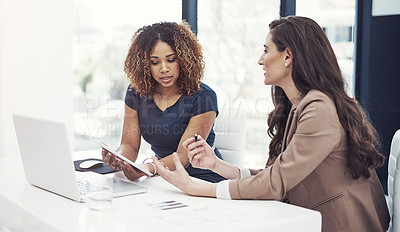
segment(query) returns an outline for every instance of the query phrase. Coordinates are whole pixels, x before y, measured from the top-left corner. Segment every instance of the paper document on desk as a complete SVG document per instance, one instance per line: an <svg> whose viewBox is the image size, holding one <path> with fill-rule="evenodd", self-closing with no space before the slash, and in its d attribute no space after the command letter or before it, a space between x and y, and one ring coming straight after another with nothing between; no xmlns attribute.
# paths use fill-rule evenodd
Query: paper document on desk
<svg viewBox="0 0 400 232"><path fill-rule="evenodd" d="M143 199L140 201L130 201L134 209L140 209L160 221L162 221L170 226L177 227L191 227L201 225L203 228L206 224L211 227L216 224L219 224L223 222L235 222L249 217L249 214L244 214L239 210L226 206L222 206L214 203L210 203L205 205L176 200L161 198L156 199L152 198L148 199ZM140 197L146 197L145 195Z"/></svg>
<svg viewBox="0 0 400 232"><path fill-rule="evenodd" d="M168 210L182 208L187 207L189 206L183 203L172 200L167 200L169 201L165 201L153 203L147 204L148 206L154 208L152 209L164 210Z"/></svg>
<svg viewBox="0 0 400 232"><path fill-rule="evenodd" d="M234 209L228 208L222 208L212 204L199 208L193 208L185 210L176 211L166 214L162 214L155 216L155 218L173 226L184 227L190 227L198 225L207 225L211 226L215 223L228 222L235 222L243 219L243 215L238 211Z"/></svg>

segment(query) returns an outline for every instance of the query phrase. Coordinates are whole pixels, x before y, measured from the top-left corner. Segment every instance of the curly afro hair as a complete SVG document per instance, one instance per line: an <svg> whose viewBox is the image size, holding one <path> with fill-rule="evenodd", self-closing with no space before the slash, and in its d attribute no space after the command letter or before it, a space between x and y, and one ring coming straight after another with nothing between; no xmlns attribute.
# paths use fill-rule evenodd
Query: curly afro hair
<svg viewBox="0 0 400 232"><path fill-rule="evenodd" d="M157 83L152 77L150 71L150 55L157 42L160 41L167 43L177 55L177 60L180 66L180 75L177 82L178 88L181 94L191 95L199 90L201 81L203 77L205 64L203 59L202 48L196 36L191 30L187 22L183 21L181 24L170 22L162 22L143 27L137 30L132 39L132 43L125 61L124 70L131 84L131 88L134 88L142 96L153 96L156 92Z"/></svg>

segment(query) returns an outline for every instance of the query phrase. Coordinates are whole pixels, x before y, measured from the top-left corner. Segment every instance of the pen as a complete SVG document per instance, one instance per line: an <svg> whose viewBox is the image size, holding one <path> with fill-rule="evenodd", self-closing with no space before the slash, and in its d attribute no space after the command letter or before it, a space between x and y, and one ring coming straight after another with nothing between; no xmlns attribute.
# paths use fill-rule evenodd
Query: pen
<svg viewBox="0 0 400 232"><path fill-rule="evenodd" d="M198 136L196 132L194 136L195 142L197 142L198 138Z"/></svg>

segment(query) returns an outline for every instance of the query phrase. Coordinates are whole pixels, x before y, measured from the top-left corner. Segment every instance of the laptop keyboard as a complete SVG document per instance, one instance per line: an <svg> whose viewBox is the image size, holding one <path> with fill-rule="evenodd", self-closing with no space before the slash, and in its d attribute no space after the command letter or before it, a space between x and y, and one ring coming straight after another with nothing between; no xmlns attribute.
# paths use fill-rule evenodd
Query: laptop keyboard
<svg viewBox="0 0 400 232"><path fill-rule="evenodd" d="M79 190L81 195L85 195L87 191L87 186L86 188L87 184L86 181L82 180L78 180L78 184Z"/></svg>
<svg viewBox="0 0 400 232"><path fill-rule="evenodd" d="M81 195L85 195L87 192L87 181L83 180L78 180L78 184L79 190ZM100 190L105 189L102 186L96 185L91 184L90 187L93 190Z"/></svg>

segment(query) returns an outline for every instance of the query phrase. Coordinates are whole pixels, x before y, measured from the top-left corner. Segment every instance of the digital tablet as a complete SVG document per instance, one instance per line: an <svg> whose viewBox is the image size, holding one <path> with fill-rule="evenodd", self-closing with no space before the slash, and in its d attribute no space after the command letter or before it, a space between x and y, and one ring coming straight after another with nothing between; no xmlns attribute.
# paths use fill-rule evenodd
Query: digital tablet
<svg viewBox="0 0 400 232"><path fill-rule="evenodd" d="M132 166L133 168L142 172L149 176L153 176L153 174L152 174L146 170L142 168L127 158L123 156L123 155L112 149L102 142L97 140L90 136L88 137L90 138L101 146L101 147L109 152L114 155L123 160Z"/></svg>

